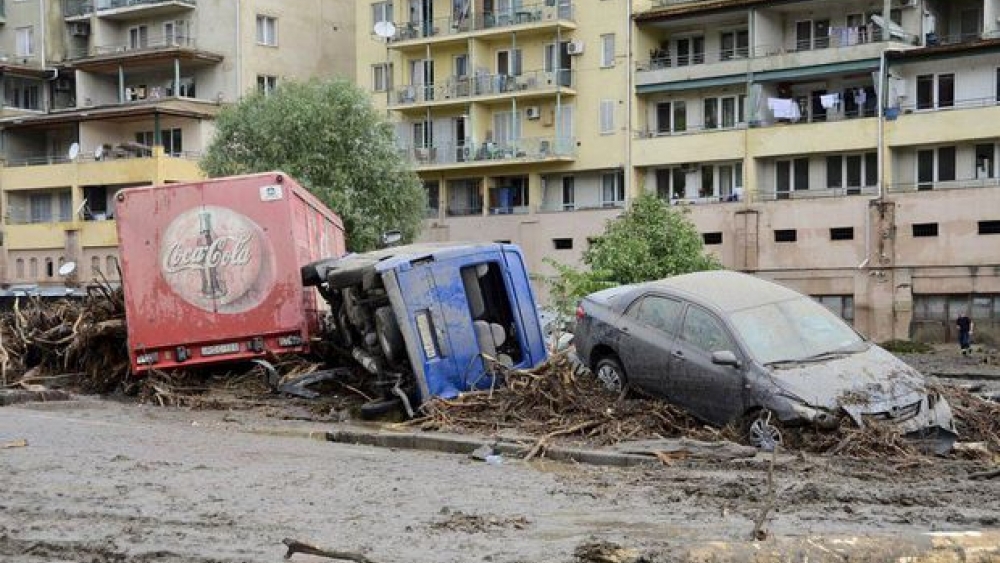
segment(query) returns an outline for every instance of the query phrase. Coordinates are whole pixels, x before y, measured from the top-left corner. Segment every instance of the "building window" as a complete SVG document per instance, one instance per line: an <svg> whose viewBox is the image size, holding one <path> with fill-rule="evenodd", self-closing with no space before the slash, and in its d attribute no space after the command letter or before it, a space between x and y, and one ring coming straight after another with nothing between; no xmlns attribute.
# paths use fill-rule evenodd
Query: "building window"
<svg viewBox="0 0 1000 563"><path fill-rule="evenodd" d="M6 107L36 110L41 109L40 101L41 83L35 80L11 76L4 76L4 103Z"/></svg>
<svg viewBox="0 0 1000 563"><path fill-rule="evenodd" d="M393 2L382 1L384 2L377 2L372 4L372 24L380 22L393 22Z"/></svg>
<svg viewBox="0 0 1000 563"><path fill-rule="evenodd" d="M622 172L617 172L602 174L602 207L618 207L624 203L624 185L622 176Z"/></svg>
<svg viewBox="0 0 1000 563"><path fill-rule="evenodd" d="M257 88L258 92L264 95L270 95L277 89L277 77L272 75L257 75Z"/></svg>
<svg viewBox="0 0 1000 563"><path fill-rule="evenodd" d="M744 121L744 108L745 96L729 96L714 98L707 98L703 100L704 129L731 128Z"/></svg>
<svg viewBox="0 0 1000 563"><path fill-rule="evenodd" d="M30 223L44 223L52 221L52 206L50 194L45 193L43 194L32 194L29 196L30 212Z"/></svg>
<svg viewBox="0 0 1000 563"><path fill-rule="evenodd" d="M686 131L686 103L683 101L674 101L672 102L660 102L656 104L656 132L659 134L667 134L673 132L682 132Z"/></svg>
<svg viewBox="0 0 1000 563"><path fill-rule="evenodd" d="M685 66L704 63L704 48L705 44L703 35L695 37L683 38L674 41L674 52L677 53L677 66Z"/></svg>
<svg viewBox="0 0 1000 563"><path fill-rule="evenodd" d="M799 158L791 161L776 161L775 188L778 199L785 199L789 197L789 191L809 190L809 158Z"/></svg>
<svg viewBox="0 0 1000 563"><path fill-rule="evenodd" d="M993 178L995 173L993 164L994 160L994 156L995 149L993 144L977 144L975 148L975 174L977 179Z"/></svg>
<svg viewBox="0 0 1000 563"><path fill-rule="evenodd" d="M135 135L136 143L145 147L152 147L158 144L162 146L165 154L172 156L180 156L183 151L182 131L179 127L172 129L163 129L160 133L161 136L160 143L156 142L154 131L137 132ZM151 153L146 152L147 155Z"/></svg>
<svg viewBox="0 0 1000 563"><path fill-rule="evenodd" d="M257 15L256 20L256 40L258 44L268 46L277 46L277 19L273 17L261 15Z"/></svg>
<svg viewBox="0 0 1000 563"><path fill-rule="evenodd" d="M15 272L15 276L19 279L23 279L25 274L25 263L23 258L18 258L16 261Z"/></svg>
<svg viewBox="0 0 1000 563"><path fill-rule="evenodd" d="M938 181L943 182L954 181L956 178L956 150L954 146L948 147L939 147L937 151L938 163Z"/></svg>
<svg viewBox="0 0 1000 563"><path fill-rule="evenodd" d="M797 242L797 229L780 229L778 230L774 230L774 241L780 243Z"/></svg>
<svg viewBox="0 0 1000 563"><path fill-rule="evenodd" d="M427 200L426 216L432 218L439 216L440 200L440 189L438 181L424 181L424 189L426 194Z"/></svg>
<svg viewBox="0 0 1000 563"><path fill-rule="evenodd" d="M864 154L844 155L831 155L826 158L826 165L827 189L840 189L845 188L848 195L860 194L863 187L869 187L877 185L878 178L877 159L877 152L869 152Z"/></svg>
<svg viewBox="0 0 1000 563"><path fill-rule="evenodd" d="M657 195L660 199L667 200L677 200L686 197L686 173L682 167L675 167L673 168L665 168L656 170L656 183Z"/></svg>
<svg viewBox="0 0 1000 563"><path fill-rule="evenodd" d="M916 105L917 109L928 109L950 107L954 107L955 75L951 73L947 74L933 75L919 75L917 78L917 96Z"/></svg>
<svg viewBox="0 0 1000 563"><path fill-rule="evenodd" d="M912 224L912 237L938 237L938 223L921 223L921 224Z"/></svg>
<svg viewBox="0 0 1000 563"><path fill-rule="evenodd" d="M562 209L565 211L570 211L575 209L575 178L572 176L564 176L562 179Z"/></svg>
<svg viewBox="0 0 1000 563"><path fill-rule="evenodd" d="M983 235L995 235L1000 234L1000 220L987 220L978 222L978 234Z"/></svg>
<svg viewBox="0 0 1000 563"><path fill-rule="evenodd" d="M615 62L615 34L606 34L601 36L601 67L606 68L613 67Z"/></svg>
<svg viewBox="0 0 1000 563"><path fill-rule="evenodd" d="M521 49L516 49L512 50L501 50L496 52L496 66L497 74L501 76L520 76L522 73L522 53Z"/></svg>
<svg viewBox="0 0 1000 563"><path fill-rule="evenodd" d="M806 50L827 48L829 45L829 32L830 24L829 20L809 20L796 22L796 50Z"/></svg>
<svg viewBox="0 0 1000 563"><path fill-rule="evenodd" d="M72 194L68 191L58 194L58 199L59 221L64 222L68 222L72 220L73 211L72 200Z"/></svg>
<svg viewBox="0 0 1000 563"><path fill-rule="evenodd" d="M748 49L749 39L748 30L727 31L721 34L720 42L722 47L721 52L721 60L729 60L735 58L746 58L748 55Z"/></svg>
<svg viewBox="0 0 1000 563"><path fill-rule="evenodd" d="M392 89L392 63L381 63L372 65L372 72L373 90L377 92L384 92ZM258 85L260 86L260 77L258 77Z"/></svg>
<svg viewBox="0 0 1000 563"><path fill-rule="evenodd" d="M854 240L854 227L835 227L830 229L830 237L831 241Z"/></svg>
<svg viewBox="0 0 1000 563"><path fill-rule="evenodd" d="M148 47L148 27L144 25L129 28L129 49L140 49Z"/></svg>
<svg viewBox="0 0 1000 563"><path fill-rule="evenodd" d="M38 270L38 258L29 258L29 277L32 279L37 279L39 275Z"/></svg>
<svg viewBox="0 0 1000 563"><path fill-rule="evenodd" d="M51 278L54 276L54 265L52 259L49 257L45 257L45 269L46 277Z"/></svg>
<svg viewBox="0 0 1000 563"><path fill-rule="evenodd" d="M825 296L815 296L814 299L831 311L839 316L845 321L852 324L854 320L854 300L852 295L827 295Z"/></svg>
<svg viewBox="0 0 1000 563"><path fill-rule="evenodd" d="M614 123L614 112L616 103L615 100L601 100L599 108L599 126L601 134L609 134L614 133L615 126Z"/></svg>
<svg viewBox="0 0 1000 563"><path fill-rule="evenodd" d="M573 248L573 238L555 238L552 239L554 250L569 250Z"/></svg>
<svg viewBox="0 0 1000 563"><path fill-rule="evenodd" d="M703 242L704 245L721 245L723 241L723 236L722 232L708 232L702 234Z"/></svg>
<svg viewBox="0 0 1000 563"><path fill-rule="evenodd" d="M25 27L16 28L15 32L16 56L21 57L28 57L33 56L33 27L29 26Z"/></svg>

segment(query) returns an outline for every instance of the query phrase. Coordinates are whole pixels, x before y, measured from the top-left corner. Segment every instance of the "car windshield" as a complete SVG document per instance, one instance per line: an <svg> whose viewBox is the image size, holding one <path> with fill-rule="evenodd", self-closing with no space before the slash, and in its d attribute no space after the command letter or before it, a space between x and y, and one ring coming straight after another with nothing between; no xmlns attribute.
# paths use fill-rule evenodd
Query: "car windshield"
<svg viewBox="0 0 1000 563"><path fill-rule="evenodd" d="M830 354L856 352L866 348L865 342L854 330L828 309L808 297L772 303L735 312L730 316L735 329L756 359L764 365L779 362L794 362L826 359Z"/></svg>

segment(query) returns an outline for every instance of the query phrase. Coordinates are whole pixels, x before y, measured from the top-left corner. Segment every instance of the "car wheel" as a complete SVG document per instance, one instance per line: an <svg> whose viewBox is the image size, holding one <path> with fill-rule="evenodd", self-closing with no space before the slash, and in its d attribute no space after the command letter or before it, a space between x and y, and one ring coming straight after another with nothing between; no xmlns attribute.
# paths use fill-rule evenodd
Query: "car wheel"
<svg viewBox="0 0 1000 563"><path fill-rule="evenodd" d="M617 393L621 393L626 389L627 383L625 372L619 360L613 356L607 356L602 358L595 364L594 373L603 386L610 391Z"/></svg>
<svg viewBox="0 0 1000 563"><path fill-rule="evenodd" d="M749 444L764 451L772 451L783 443L783 440L778 421L772 418L772 414L768 411L762 411L756 416L750 418L747 429L747 435Z"/></svg>
<svg viewBox="0 0 1000 563"><path fill-rule="evenodd" d="M376 316L375 321L377 337L382 351L387 360L394 362L398 360L403 354L405 350L403 337L400 330L391 307L381 307L376 310Z"/></svg>

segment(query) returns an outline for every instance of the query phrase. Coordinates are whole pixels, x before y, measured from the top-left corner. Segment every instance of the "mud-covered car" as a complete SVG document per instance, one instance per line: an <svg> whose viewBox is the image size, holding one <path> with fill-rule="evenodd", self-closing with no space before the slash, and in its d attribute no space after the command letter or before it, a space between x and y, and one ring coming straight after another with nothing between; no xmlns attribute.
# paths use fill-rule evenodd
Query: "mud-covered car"
<svg viewBox="0 0 1000 563"><path fill-rule="evenodd" d="M341 358L350 358L369 372L382 395L362 408L362 414L376 415L401 403L412 415L414 406L431 397L451 398L464 391L496 385L486 357L512 368L527 369L542 363L548 354L524 257L517 245L494 243L429 243L400 246L320 261L302 267L303 285L316 288L331 307L323 338Z"/></svg>
<svg viewBox="0 0 1000 563"><path fill-rule="evenodd" d="M885 350L861 336L837 316L811 298L783 286L752 276L726 270L688 274L646 283L610 288L585 297L578 306L575 342L578 357L610 388L618 391L628 387L668 400L707 422L721 426L736 420L747 420L750 438L757 446L767 446L781 439L778 429L756 413L772 413L784 424L810 423L824 428L835 428L846 415L861 427L872 421L895 423L906 436L922 441L921 446L938 453L949 451L957 437L950 407L943 398L927 389L922 375Z"/></svg>

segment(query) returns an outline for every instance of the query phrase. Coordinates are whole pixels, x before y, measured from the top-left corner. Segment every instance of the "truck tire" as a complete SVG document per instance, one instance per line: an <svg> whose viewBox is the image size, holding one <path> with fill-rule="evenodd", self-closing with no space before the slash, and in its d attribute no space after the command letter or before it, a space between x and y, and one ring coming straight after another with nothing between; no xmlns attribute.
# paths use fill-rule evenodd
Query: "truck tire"
<svg viewBox="0 0 1000 563"><path fill-rule="evenodd" d="M371 401L361 405L359 412L360 417L364 420L369 420L381 417L398 409L402 409L402 401L398 398L394 397L389 399Z"/></svg>
<svg viewBox="0 0 1000 563"><path fill-rule="evenodd" d="M379 344L384 355L389 362L395 362L405 355L405 343L397 322L391 307L378 307L375 317L376 331Z"/></svg>

